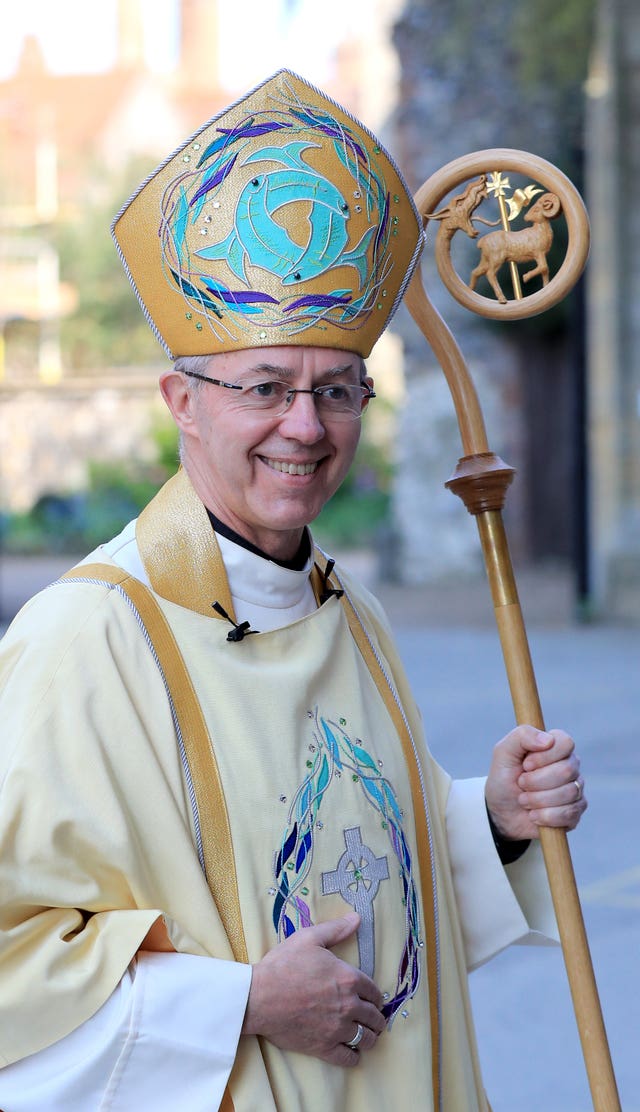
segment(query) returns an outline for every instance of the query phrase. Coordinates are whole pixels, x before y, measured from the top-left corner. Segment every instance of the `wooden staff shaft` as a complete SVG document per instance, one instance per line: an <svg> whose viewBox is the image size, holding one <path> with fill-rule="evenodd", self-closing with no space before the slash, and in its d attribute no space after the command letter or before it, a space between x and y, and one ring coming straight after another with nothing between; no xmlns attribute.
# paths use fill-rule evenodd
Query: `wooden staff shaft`
<svg viewBox="0 0 640 1112"><path fill-rule="evenodd" d="M540 832L542 846L584 1058L594 1109L598 1112L620 1112L621 1107L606 1034L566 833L560 829L542 828ZM501 510L486 510L476 517L492 594L496 619L517 722L530 724L544 731L545 726L514 577Z"/></svg>
<svg viewBox="0 0 640 1112"><path fill-rule="evenodd" d="M460 496L477 521L485 564L492 593L495 615L517 722L545 729L529 647L502 517L502 508L514 471L488 449L484 421L473 382L454 337L426 295L419 271L415 273L404 300L442 367L452 395L465 453L447 487ZM540 830L542 849L560 935L564 959L595 1112L622 1112L566 834L563 830L545 828Z"/></svg>

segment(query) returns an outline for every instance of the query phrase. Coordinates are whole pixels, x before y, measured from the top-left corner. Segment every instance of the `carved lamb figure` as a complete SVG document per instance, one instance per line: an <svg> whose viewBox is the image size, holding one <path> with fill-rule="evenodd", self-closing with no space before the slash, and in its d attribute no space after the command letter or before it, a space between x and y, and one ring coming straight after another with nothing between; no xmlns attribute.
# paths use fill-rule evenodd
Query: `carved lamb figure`
<svg viewBox="0 0 640 1112"><path fill-rule="evenodd" d="M478 278L485 274L499 302L505 305L507 301L497 279L497 272L505 262L520 263L534 261L536 266L523 275L523 281L527 282L536 275L542 275L543 286L549 283L547 255L553 241L553 232L549 222L561 213L561 202L556 194L548 192L541 195L523 219L533 226L517 231L497 231L484 235L477 245L481 253L481 261L471 274L470 289L474 290Z"/></svg>

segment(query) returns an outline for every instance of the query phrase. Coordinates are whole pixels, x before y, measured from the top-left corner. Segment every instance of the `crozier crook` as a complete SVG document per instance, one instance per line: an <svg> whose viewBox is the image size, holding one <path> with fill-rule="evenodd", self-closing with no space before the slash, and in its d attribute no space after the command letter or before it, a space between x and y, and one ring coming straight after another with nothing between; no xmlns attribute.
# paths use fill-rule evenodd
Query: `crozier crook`
<svg viewBox="0 0 640 1112"><path fill-rule="evenodd" d="M440 219L435 251L439 274L452 295L467 308L491 319L512 319L539 314L567 295L582 273L589 251L589 224L583 202L572 184L556 167L537 156L509 149L491 149L464 156L436 172L418 191L414 200L424 220ZM461 435L463 454L447 486L463 500L469 512L476 518L494 606L495 616L517 722L545 730L542 712L502 516L506 493L515 472L489 449L477 393L460 350L449 329L427 297L418 268L405 295L405 303L441 365L451 391ZM619 1099L566 833L561 829L542 828L541 843L557 920L594 1109L598 1112L621 1112ZM472 198L465 211L466 220L479 220L473 213L491 191L498 200L503 221L514 218L540 193L542 203L530 210L532 230L551 193L559 200L568 228L568 247L564 261L550 282L538 257L533 254L543 234L504 230L486 245L462 224L452 225L453 214L465 197ZM494 300L482 296L458 277L450 258L451 241L456 230L472 236L489 262L492 278L503 263L509 262L514 282L514 299ZM523 298L518 285L516 262L536 261L536 272L543 277L543 287ZM506 213L505 190L510 185L506 173L524 174L538 184L514 190ZM476 185L438 211L448 193L478 175ZM472 281L484 273L481 262Z"/></svg>

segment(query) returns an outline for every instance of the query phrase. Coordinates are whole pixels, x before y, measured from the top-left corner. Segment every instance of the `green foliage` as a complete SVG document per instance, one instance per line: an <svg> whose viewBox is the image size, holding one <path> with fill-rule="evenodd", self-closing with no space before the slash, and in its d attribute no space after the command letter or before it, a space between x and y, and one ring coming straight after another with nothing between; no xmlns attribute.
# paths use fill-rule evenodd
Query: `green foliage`
<svg viewBox="0 0 640 1112"><path fill-rule="evenodd" d="M157 464L168 477L176 471L179 461L179 442L178 431L172 419L163 414L162 418L158 415L152 425L152 438L155 445Z"/></svg>
<svg viewBox="0 0 640 1112"><path fill-rule="evenodd" d="M0 534L5 552L26 554L53 552L85 553L118 533L128 521L136 517L178 466L178 434L172 421L158 417L152 432L156 457L151 464L138 462L123 463L91 461L88 466L88 486L86 491L70 494L52 493L42 496L29 513L8 515L0 524ZM386 450L366 428L353 465L341 487L313 524L314 537L327 546L362 547L372 542L381 526L388 522L392 469Z"/></svg>
<svg viewBox="0 0 640 1112"><path fill-rule="evenodd" d="M142 178L143 172L139 165L131 164L122 178L110 183L107 195L83 207L78 217L56 229L56 245L60 255L61 279L75 287L79 296L76 310L62 322L61 336L65 366L70 370L156 363L164 358L162 350L145 320L122 266L110 233L110 227L114 216L131 190L129 182Z"/></svg>
<svg viewBox="0 0 640 1112"><path fill-rule="evenodd" d="M390 500L389 490L392 470L387 453L371 436L364 434L353 465L345 481L312 525L314 537L325 546L338 545L345 547L365 547L375 539L376 534L389 518Z"/></svg>
<svg viewBox="0 0 640 1112"><path fill-rule="evenodd" d="M439 7L446 15L429 55L438 64L450 64L466 56L472 59L477 51L492 47L494 67L512 67L523 91L533 93L543 84L556 96L572 92L585 80L593 37L596 0L532 0L516 4L511 0L491 0L490 4L478 5L476 0L417 0L413 7L433 11Z"/></svg>
<svg viewBox="0 0 640 1112"><path fill-rule="evenodd" d="M557 162L573 176L575 169L571 162L575 150L583 146L583 86L587 77L594 34L596 0L492 0L486 5L473 0L408 0L393 33L405 68L415 66L414 80L420 81L425 73L433 74L459 106L464 106L469 118L493 120L508 141L494 144L536 150L543 146L546 157Z"/></svg>
<svg viewBox="0 0 640 1112"><path fill-rule="evenodd" d="M69 494L50 493L42 496L29 513L7 515L0 523L0 537L5 552L25 554L56 552L85 553L116 534L144 508L164 482L176 471L178 463L178 438L174 423L159 418L153 430L156 457L151 464L138 462L122 463L90 462L88 466L88 486L86 491ZM364 436L352 467L344 483L313 524L314 537L328 546L361 547L373 541L378 530L388 519L390 499L389 490L392 471L386 452L369 433Z"/></svg>
<svg viewBox="0 0 640 1112"><path fill-rule="evenodd" d="M312 526L314 536L323 547L340 546L346 548L365 548L373 542L379 530L389 519L390 495L377 489L360 491L353 489L333 497Z"/></svg>
<svg viewBox="0 0 640 1112"><path fill-rule="evenodd" d="M596 2L592 0L538 0L534 3L514 5L511 40L517 51L517 70L522 88L530 91L542 85L552 86L555 96L564 99L580 89L586 77L594 29Z"/></svg>
<svg viewBox="0 0 640 1112"><path fill-rule="evenodd" d="M5 552L28 554L48 552L84 553L117 534L131 520L135 518L177 467L177 432L172 422L158 419L152 433L156 449L156 459L150 464L134 461L127 463L89 461L87 491L68 494L52 493L43 495L28 513L6 515L0 522L0 535Z"/></svg>
<svg viewBox="0 0 640 1112"><path fill-rule="evenodd" d="M536 0L536 3L514 4L510 37L515 60L515 77L525 99L540 100L541 91L551 104L559 137L571 145L582 146L584 98L583 87L587 77L594 32L596 0Z"/></svg>

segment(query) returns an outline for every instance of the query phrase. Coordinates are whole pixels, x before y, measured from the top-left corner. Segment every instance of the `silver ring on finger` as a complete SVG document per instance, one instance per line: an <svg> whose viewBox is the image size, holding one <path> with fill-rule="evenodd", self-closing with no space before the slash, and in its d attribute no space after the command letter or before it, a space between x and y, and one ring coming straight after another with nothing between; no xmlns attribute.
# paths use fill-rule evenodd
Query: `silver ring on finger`
<svg viewBox="0 0 640 1112"><path fill-rule="evenodd" d="M582 798L583 790L583 786L579 778L573 781L573 782L577 790L577 794L576 797L575 802L577 802Z"/></svg>
<svg viewBox="0 0 640 1112"><path fill-rule="evenodd" d="M364 1035L364 1027L359 1023L357 1023L357 1028L356 1033L352 1040L345 1043L346 1046L354 1050L357 1049Z"/></svg>

